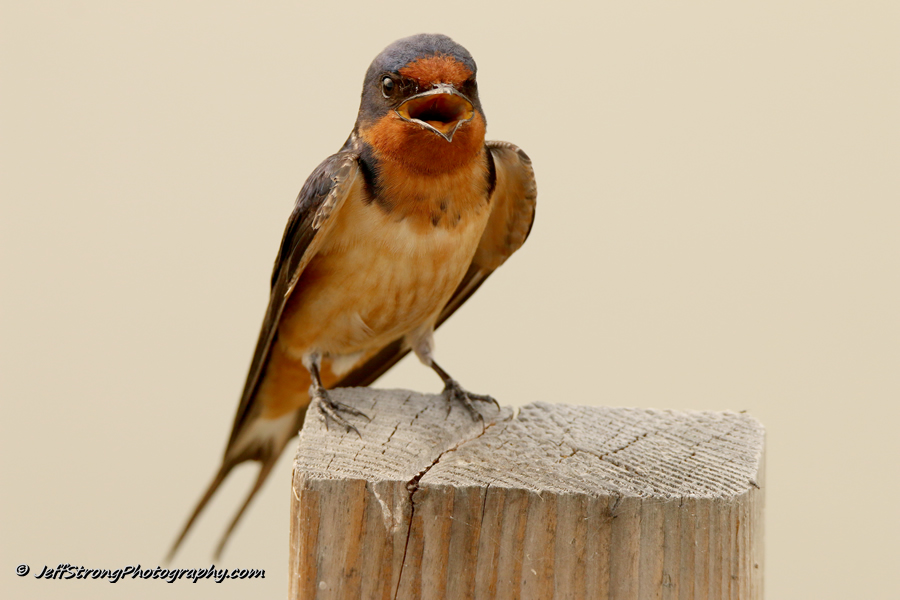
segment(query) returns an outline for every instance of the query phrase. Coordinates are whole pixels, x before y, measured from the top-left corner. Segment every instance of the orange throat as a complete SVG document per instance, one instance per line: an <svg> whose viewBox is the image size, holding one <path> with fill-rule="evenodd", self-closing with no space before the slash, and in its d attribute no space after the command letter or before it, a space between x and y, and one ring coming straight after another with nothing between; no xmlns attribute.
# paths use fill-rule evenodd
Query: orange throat
<svg viewBox="0 0 900 600"><path fill-rule="evenodd" d="M433 175L447 173L469 166L480 157L483 151L486 127L484 119L479 112L475 111L470 120L460 123L450 143L438 134L412 122L406 121L393 110L372 125L360 131L360 137L376 151L379 159L401 165L412 173Z"/></svg>

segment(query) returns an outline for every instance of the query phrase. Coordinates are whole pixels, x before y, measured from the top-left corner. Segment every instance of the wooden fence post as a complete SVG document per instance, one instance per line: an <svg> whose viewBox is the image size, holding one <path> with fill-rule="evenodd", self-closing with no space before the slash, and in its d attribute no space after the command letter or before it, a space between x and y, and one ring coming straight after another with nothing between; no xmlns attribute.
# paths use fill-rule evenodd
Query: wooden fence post
<svg viewBox="0 0 900 600"><path fill-rule="evenodd" d="M294 466L291 520L290 593L291 599L374 598L424 598L757 599L763 597L763 427L751 416L730 412L702 412L588 407L535 403L518 410L482 405L483 423L457 404L449 411L441 396L360 388L333 392L336 399L366 413L372 420L348 417L362 435L332 425L329 430L314 408L303 429Z"/></svg>

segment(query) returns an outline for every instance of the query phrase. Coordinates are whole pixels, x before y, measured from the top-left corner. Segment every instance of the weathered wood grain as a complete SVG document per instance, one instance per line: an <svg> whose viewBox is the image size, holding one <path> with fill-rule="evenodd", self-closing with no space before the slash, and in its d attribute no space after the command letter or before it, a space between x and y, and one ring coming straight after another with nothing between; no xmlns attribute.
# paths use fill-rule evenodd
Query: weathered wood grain
<svg viewBox="0 0 900 600"><path fill-rule="evenodd" d="M291 530L290 598L382 598L753 599L762 597L763 519L763 427L751 417L731 412L693 412L532 404L518 410L482 405L483 423L457 404L449 411L443 398L395 390L356 389L335 391L335 398L368 414L373 420L349 417L361 435L333 426L329 430L313 410L304 426L294 467Z"/></svg>

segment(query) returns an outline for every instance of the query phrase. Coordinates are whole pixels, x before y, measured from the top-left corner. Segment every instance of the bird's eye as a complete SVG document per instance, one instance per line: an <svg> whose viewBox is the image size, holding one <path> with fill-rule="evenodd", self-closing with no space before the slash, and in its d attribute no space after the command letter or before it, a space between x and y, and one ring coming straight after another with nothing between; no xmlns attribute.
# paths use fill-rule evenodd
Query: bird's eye
<svg viewBox="0 0 900 600"><path fill-rule="evenodd" d="M388 77L384 77L382 81L382 93L386 98L390 96L394 90L395 84L392 78Z"/></svg>

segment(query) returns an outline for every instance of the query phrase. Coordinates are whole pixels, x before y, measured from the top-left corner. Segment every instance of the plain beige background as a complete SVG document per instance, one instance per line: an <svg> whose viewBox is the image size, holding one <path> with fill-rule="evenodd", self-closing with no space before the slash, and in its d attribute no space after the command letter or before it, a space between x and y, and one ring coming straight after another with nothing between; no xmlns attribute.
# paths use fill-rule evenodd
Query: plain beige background
<svg viewBox="0 0 900 600"><path fill-rule="evenodd" d="M343 142L354 122L363 73L374 55L396 38L422 31L447 32L475 55L490 138L516 142L533 157L540 191L537 220L529 242L437 335L439 358L464 384L514 406L535 401L651 407L748 410L768 427L767 593L769 598L897 598L900 537L897 428L900 394L900 19L894 2L645 3L494 3L459 1L445 3L245 2L4 2L0 19L2 107L2 288L2 595L6 598L282 598L287 590L289 451L234 536L221 565L266 569L266 580L166 584L160 581L47 581L15 577L15 565L72 564L111 569L132 564L155 567L219 462L265 306L270 268L293 200L308 173ZM208 567L214 542L249 485L253 468L234 475L191 536L174 566ZM434 374L407 359L379 385L438 392Z"/></svg>

